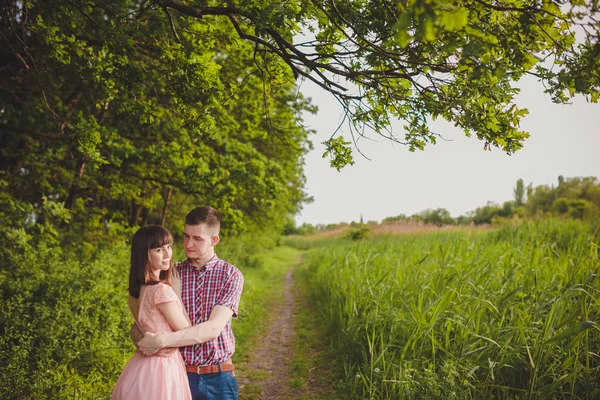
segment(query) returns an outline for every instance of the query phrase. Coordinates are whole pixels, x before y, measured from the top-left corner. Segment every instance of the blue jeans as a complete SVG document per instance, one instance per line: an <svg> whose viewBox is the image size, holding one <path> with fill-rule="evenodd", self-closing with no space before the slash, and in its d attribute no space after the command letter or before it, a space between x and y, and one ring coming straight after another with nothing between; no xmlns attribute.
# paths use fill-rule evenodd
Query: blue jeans
<svg viewBox="0 0 600 400"><path fill-rule="evenodd" d="M192 400L238 400L238 388L236 379L233 370L224 372L209 374L198 374L190 372L187 373L192 396Z"/></svg>

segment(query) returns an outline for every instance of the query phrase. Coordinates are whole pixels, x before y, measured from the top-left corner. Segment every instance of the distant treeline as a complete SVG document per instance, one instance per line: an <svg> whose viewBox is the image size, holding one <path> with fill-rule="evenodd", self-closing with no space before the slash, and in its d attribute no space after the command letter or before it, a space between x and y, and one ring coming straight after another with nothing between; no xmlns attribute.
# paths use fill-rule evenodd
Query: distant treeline
<svg viewBox="0 0 600 400"><path fill-rule="evenodd" d="M454 219L446 208L428 209L412 215L401 214L383 219L381 224L404 222L431 224L440 226L445 225L473 225L492 224L506 219L531 217L544 215L561 216L578 219L588 218L600 214L600 182L597 177L583 177L565 178L559 175L557 186L542 185L534 187L530 184L526 186L522 179L518 180L513 191L513 199L500 204L491 202ZM296 227L292 224L288 224L285 228L284 234L308 234L342 227L347 225L353 227L364 224L362 220L358 222L331 224L306 224ZM368 225L379 224L375 221L367 221Z"/></svg>

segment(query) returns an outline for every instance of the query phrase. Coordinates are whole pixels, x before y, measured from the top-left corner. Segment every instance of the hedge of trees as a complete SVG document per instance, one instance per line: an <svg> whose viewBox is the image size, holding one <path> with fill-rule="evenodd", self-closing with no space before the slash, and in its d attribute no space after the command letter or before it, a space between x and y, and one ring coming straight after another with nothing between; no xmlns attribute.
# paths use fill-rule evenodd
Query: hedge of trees
<svg viewBox="0 0 600 400"><path fill-rule="evenodd" d="M459 222L468 223L472 221L476 224L488 224L499 218L510 218L514 216L523 217L545 215L565 216L580 219L587 218L600 214L600 181L595 177L577 177L565 179L563 176L559 176L557 186L541 185L534 188L530 184L526 189L526 193L522 196L523 181L519 180L515 188L515 199L501 204L490 204L476 209Z"/></svg>
<svg viewBox="0 0 600 400"><path fill-rule="evenodd" d="M185 214L194 206L208 204L222 212L224 244L218 253L239 264L260 265L257 253L274 243L286 217L296 212L307 197L304 190L303 157L310 147L309 129L303 126L301 113L315 111L294 85L291 71L270 64L271 70L262 69L267 57L231 30L227 20L203 21L181 17L177 21L177 38L163 8L151 2L124 1L5 1L0 6L0 212L0 374L0 399L108 398L116 377L133 350L128 337L131 321L126 307L129 240L139 226L156 222L172 230L178 244Z"/></svg>
<svg viewBox="0 0 600 400"><path fill-rule="evenodd" d="M491 224L500 220L517 217L522 218L549 215L580 219L589 218L600 215L600 180L595 177L582 177L566 178L559 176L557 186L542 185L534 187L530 184L525 188L522 178L518 180L514 189L514 199L500 204L491 202L459 217L453 218L445 208L430 209L411 215L402 214L384 218L380 224L394 223L399 221L437 225L473 225ZM294 226L293 221L289 221L284 228L284 234L294 234L305 235L347 226L354 227L362 225L362 222L357 222L333 224L321 224L313 225L305 223L298 227ZM375 222L367 224L378 224Z"/></svg>

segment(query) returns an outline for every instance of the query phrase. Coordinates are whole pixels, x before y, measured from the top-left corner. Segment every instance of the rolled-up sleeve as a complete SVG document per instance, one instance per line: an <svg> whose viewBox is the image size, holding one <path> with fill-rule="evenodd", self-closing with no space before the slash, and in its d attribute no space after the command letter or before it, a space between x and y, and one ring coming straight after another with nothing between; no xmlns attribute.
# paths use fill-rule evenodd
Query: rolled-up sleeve
<svg viewBox="0 0 600 400"><path fill-rule="evenodd" d="M219 297L215 305L220 305L225 306L229 308L233 311L233 317L237 317L239 304L243 288L244 283L244 279L242 274L238 269L229 276L227 280L224 284L219 294Z"/></svg>

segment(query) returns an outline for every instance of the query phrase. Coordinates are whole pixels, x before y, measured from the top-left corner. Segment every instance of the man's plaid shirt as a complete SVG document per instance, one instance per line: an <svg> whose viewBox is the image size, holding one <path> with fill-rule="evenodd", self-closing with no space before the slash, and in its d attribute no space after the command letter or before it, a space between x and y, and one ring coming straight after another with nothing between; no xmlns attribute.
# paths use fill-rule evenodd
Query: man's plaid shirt
<svg viewBox="0 0 600 400"><path fill-rule="evenodd" d="M207 321L214 306L219 305L229 307L233 312L233 317L237 317L239 303L244 281L242 273L234 266L219 258L215 255L203 268L194 267L189 260L176 265L181 279L181 292L183 304L188 312L192 324L195 325ZM200 344L184 347L181 350L185 363L191 365L214 365L231 359L235 349L235 339L231 327L231 319L216 339Z"/></svg>

